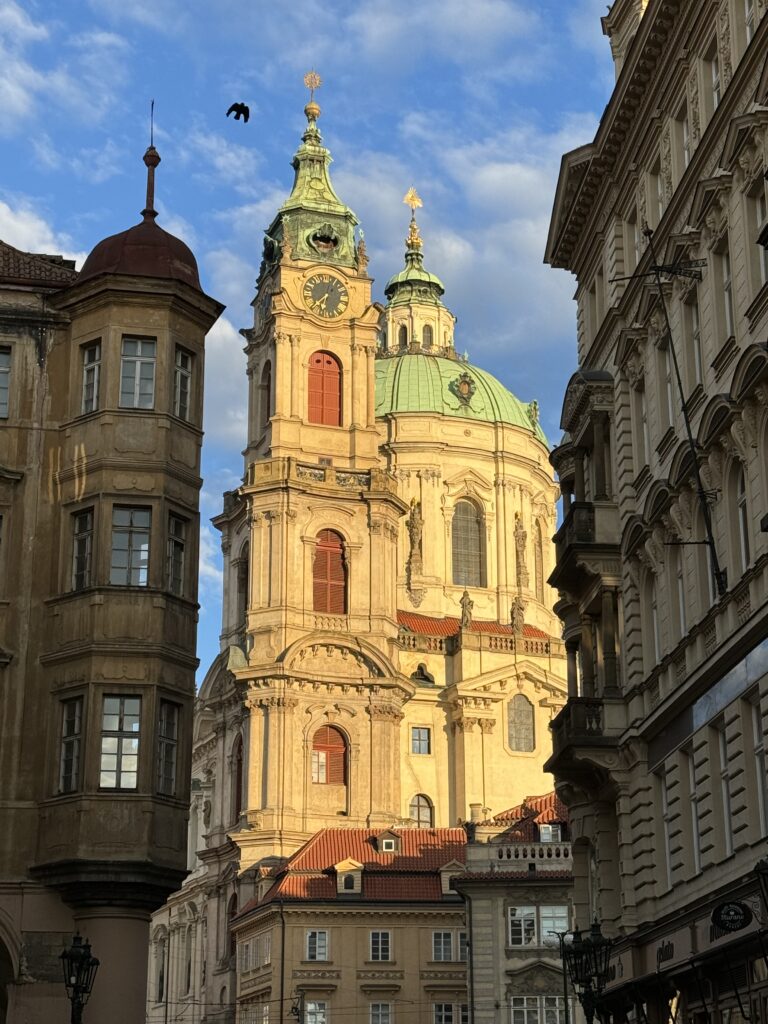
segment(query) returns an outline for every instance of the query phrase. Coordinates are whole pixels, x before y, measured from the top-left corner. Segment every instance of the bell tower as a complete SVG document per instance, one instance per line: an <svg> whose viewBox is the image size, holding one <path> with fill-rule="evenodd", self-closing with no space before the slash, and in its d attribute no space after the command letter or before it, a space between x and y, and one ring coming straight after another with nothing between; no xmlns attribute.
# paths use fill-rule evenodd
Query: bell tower
<svg viewBox="0 0 768 1024"><path fill-rule="evenodd" d="M380 467L374 396L380 308L372 303L363 235L356 236L357 217L335 194L329 175L330 156L317 127L320 109L313 96L320 79L313 71L304 78L311 97L305 108L307 125L293 163L295 184L267 230L255 297L253 326L246 331L250 401L244 484L225 501L225 513L216 521L222 531L230 603L223 641L230 644L230 670L245 687L248 708L242 829L235 834L244 865L270 853L288 853L318 828L344 822L351 825L390 825L399 814L399 723L414 686L398 672L396 593L398 529L407 506L398 495L395 477Z"/></svg>

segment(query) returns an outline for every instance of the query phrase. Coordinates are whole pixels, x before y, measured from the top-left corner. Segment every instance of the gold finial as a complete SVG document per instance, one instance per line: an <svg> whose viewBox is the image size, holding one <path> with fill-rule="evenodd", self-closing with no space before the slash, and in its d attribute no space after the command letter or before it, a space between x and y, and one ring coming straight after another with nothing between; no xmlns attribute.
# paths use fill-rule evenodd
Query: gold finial
<svg viewBox="0 0 768 1024"><path fill-rule="evenodd" d="M313 69L304 75L303 81L305 86L310 90L310 103L314 103L314 91L322 85L322 80L319 74Z"/></svg>
<svg viewBox="0 0 768 1024"><path fill-rule="evenodd" d="M406 239L406 245L408 249L421 249L423 245L423 241L420 234L418 226L415 219L415 210L424 205L413 186L411 186L404 197L403 202L411 208L411 217L408 235Z"/></svg>
<svg viewBox="0 0 768 1024"><path fill-rule="evenodd" d="M412 185L403 198L403 202L411 208L413 216L415 213L415 209L423 206L423 202Z"/></svg>

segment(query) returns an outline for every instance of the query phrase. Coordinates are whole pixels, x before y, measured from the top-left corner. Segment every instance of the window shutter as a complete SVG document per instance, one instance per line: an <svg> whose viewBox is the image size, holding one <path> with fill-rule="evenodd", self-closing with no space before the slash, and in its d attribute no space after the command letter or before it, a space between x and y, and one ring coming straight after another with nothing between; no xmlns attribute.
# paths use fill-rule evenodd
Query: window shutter
<svg viewBox="0 0 768 1024"><path fill-rule="evenodd" d="M347 609L346 596L346 573L342 538L335 531L325 530L318 535L313 566L313 611L339 615L346 614Z"/></svg>
<svg viewBox="0 0 768 1024"><path fill-rule="evenodd" d="M341 367L336 358L327 352L314 352L310 358L308 380L308 422L334 426L341 426Z"/></svg>
<svg viewBox="0 0 768 1024"><path fill-rule="evenodd" d="M314 734L312 746L313 751L322 751L326 753L327 767L327 774L326 778L328 784L346 784L346 757L347 751L345 739L339 731L331 726L323 726Z"/></svg>

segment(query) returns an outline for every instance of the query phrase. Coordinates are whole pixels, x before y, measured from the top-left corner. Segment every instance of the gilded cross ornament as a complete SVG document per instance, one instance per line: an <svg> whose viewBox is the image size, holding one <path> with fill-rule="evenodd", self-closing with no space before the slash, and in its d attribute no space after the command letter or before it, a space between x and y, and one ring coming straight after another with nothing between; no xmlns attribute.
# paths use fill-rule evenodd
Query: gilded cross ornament
<svg viewBox="0 0 768 1024"><path fill-rule="evenodd" d="M403 202L410 207L413 213L415 213L415 209L423 206L423 203L421 199L413 186L411 186L403 198Z"/></svg>
<svg viewBox="0 0 768 1024"><path fill-rule="evenodd" d="M314 102L314 91L322 85L322 80L319 74L313 69L305 74L303 79L304 85L310 90L310 103Z"/></svg>

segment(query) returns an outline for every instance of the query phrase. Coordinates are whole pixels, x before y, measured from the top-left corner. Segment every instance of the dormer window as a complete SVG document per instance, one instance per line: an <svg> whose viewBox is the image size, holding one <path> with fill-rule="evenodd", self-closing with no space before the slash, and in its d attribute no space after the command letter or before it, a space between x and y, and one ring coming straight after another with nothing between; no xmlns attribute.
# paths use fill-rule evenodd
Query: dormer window
<svg viewBox="0 0 768 1024"><path fill-rule="evenodd" d="M539 839L541 843L558 842L562 841L562 825L559 823L552 823L550 824L543 824L539 825Z"/></svg>
<svg viewBox="0 0 768 1024"><path fill-rule="evenodd" d="M376 837L375 843L377 852L382 853L393 854L399 852L400 846L400 837L394 832L388 830Z"/></svg>
<svg viewBox="0 0 768 1024"><path fill-rule="evenodd" d="M389 838L381 840L383 841L381 846L382 852L395 852L396 846L394 839Z"/></svg>
<svg viewBox="0 0 768 1024"><path fill-rule="evenodd" d="M343 889L346 891L354 891L355 887L355 877L351 874L346 874L343 879Z"/></svg>

